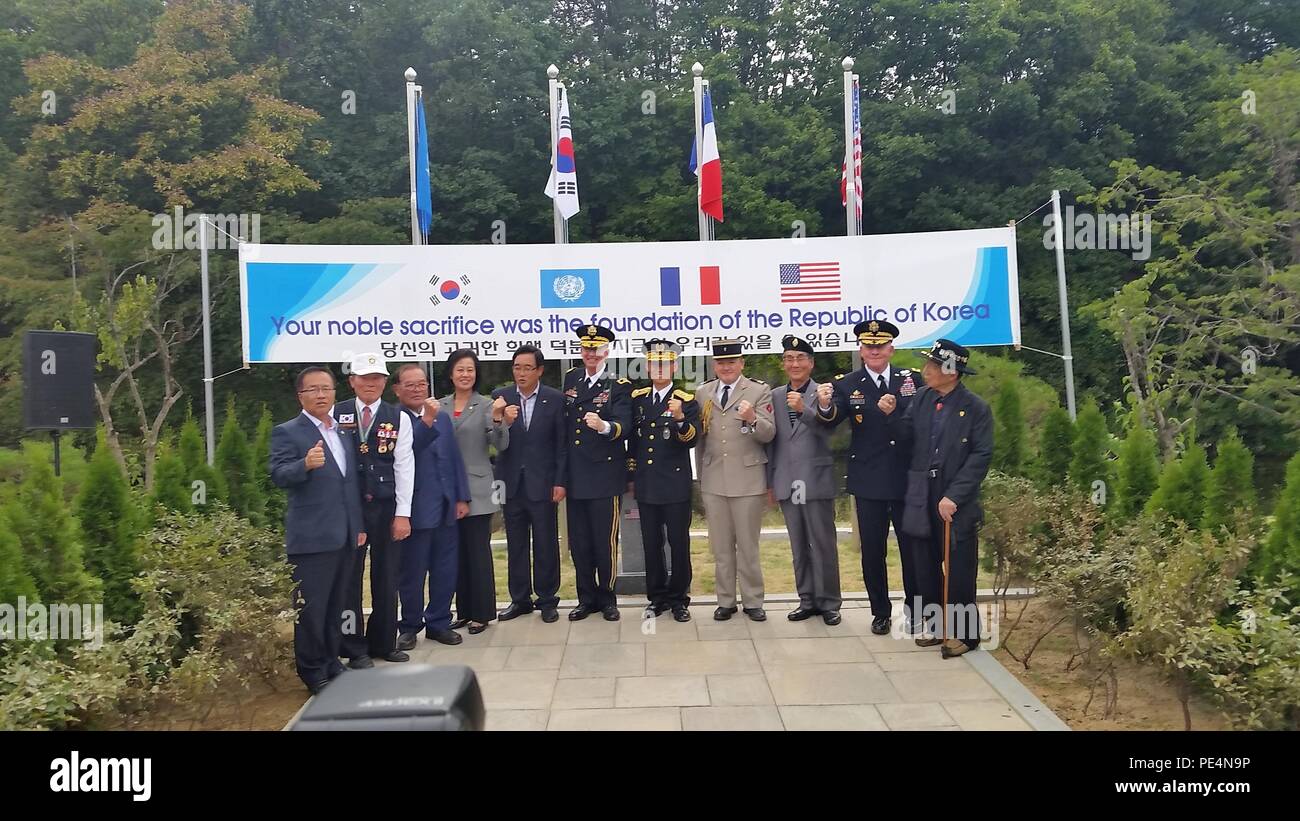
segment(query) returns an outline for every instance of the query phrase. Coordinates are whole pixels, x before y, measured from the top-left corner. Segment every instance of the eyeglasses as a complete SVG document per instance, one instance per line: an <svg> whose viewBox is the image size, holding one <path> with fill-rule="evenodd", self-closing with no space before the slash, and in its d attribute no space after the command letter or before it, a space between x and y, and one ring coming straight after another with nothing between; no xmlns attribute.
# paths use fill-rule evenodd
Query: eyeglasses
<svg viewBox="0 0 1300 821"><path fill-rule="evenodd" d="M418 388L423 389L427 389L430 384L426 381L421 381L417 382L404 382L399 384L405 389L414 389Z"/></svg>
<svg viewBox="0 0 1300 821"><path fill-rule="evenodd" d="M297 391L300 394L320 395L334 393L336 389L334 386L322 387L318 386Z"/></svg>
<svg viewBox="0 0 1300 821"><path fill-rule="evenodd" d="M538 366L530 365L515 364L511 366L513 371L526 373L538 369Z"/></svg>

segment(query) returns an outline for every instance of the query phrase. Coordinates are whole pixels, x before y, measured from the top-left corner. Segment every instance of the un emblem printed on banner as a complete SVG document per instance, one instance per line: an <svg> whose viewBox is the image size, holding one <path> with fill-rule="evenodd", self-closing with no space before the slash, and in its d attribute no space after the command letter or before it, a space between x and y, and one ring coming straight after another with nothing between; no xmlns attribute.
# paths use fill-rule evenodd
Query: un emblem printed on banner
<svg viewBox="0 0 1300 821"><path fill-rule="evenodd" d="M581 278L573 275L564 275L556 279L553 284L553 292L560 299L567 302L575 302L585 293L585 284Z"/></svg>
<svg viewBox="0 0 1300 821"><path fill-rule="evenodd" d="M542 308L600 307L600 270L595 268L572 268L570 269L541 269L540 274L540 302Z"/></svg>

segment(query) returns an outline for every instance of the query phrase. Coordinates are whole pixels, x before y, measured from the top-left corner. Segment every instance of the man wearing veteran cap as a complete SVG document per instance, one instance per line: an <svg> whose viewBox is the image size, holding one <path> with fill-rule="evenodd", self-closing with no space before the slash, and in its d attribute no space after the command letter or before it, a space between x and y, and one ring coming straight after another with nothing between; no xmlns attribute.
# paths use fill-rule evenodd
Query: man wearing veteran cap
<svg viewBox="0 0 1300 821"><path fill-rule="evenodd" d="M349 576L343 617L341 651L353 669L373 668L373 656L392 662L407 662L410 656L396 649L398 585L402 546L411 531L410 519L415 470L411 423L396 406L381 400L388 381L387 366L379 354L365 353L351 359L348 381L355 397L335 404L333 414L341 434L354 451L360 477L364 518L370 557L371 616L363 627L362 594L366 547L357 549Z"/></svg>
<svg viewBox="0 0 1300 821"><path fill-rule="evenodd" d="M814 350L806 340L788 334L783 339L782 365L789 379L788 383L773 389L771 399L776 410L774 419L775 435L769 446L767 477L772 500L780 505L790 539L799 606L786 616L790 621L800 621L819 614L827 625L839 625L841 600L837 540L834 516L834 501L837 490L833 472L833 458L829 443L832 428L818 421L815 402L818 385L810 378L814 363Z"/></svg>
<svg viewBox="0 0 1300 821"><path fill-rule="evenodd" d="M993 455L993 420L988 404L961 384L961 375L976 373L969 365L968 349L947 339L938 339L929 351L920 355L927 359L922 372L926 383L905 411L899 412L897 399L891 395L882 396L878 404L900 446L908 446L911 456L902 529L921 540L926 560L919 565L927 631L942 633L942 638L917 638L922 647L940 643L944 659L961 655L978 646L981 636L975 598L978 557L977 529L983 518L978 496Z"/></svg>
<svg viewBox="0 0 1300 821"><path fill-rule="evenodd" d="M733 339L718 339L713 342L714 371L718 377L702 384L696 394L701 410L701 434L697 447L703 503L716 564L716 586L718 605L713 618L725 621L737 612L737 578L745 614L754 621L765 621L764 590L759 552L759 537L767 490L765 446L775 437L773 405L769 387L765 383L744 377L742 343Z"/></svg>
<svg viewBox="0 0 1300 821"><path fill-rule="evenodd" d="M568 450L567 469L567 519L570 549L575 569L579 605L569 613L569 620L579 620L600 611L607 622L619 620L615 592L620 501L626 482L626 441L631 425L631 381L609 375L605 365L614 333L607 327L591 324L577 329L584 367L572 369L565 374L563 388L565 399Z"/></svg>
<svg viewBox="0 0 1300 821"><path fill-rule="evenodd" d="M887 540L891 522L898 542L904 589L904 611L914 632L922 615L918 606L917 549L901 529L908 454L888 430L877 404L881 397L890 394L904 411L917 393L919 379L912 370L894 368L890 362L899 328L887 321L873 319L854 326L864 367L818 387L818 419L831 428L848 419L852 431L847 468L846 490L854 496L861 550L862 571L872 610L872 632L882 636L890 631L892 613L886 565Z"/></svg>
<svg viewBox="0 0 1300 821"><path fill-rule="evenodd" d="M670 609L676 622L690 621L689 594L692 576L689 533L692 481L690 450L698 441L699 406L691 393L672 386L677 367L678 348L668 340L656 339L646 342L647 369L652 385L632 390L633 433L628 460L629 476L638 506L645 557L648 605L646 617L654 617ZM664 562L664 536L666 529L671 561L671 578Z"/></svg>

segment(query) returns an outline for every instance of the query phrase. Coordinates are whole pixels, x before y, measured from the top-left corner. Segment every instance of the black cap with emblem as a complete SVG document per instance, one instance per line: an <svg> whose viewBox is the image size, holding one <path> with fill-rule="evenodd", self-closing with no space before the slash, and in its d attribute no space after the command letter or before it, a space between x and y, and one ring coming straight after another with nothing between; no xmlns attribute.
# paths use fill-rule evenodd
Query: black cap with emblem
<svg viewBox="0 0 1300 821"><path fill-rule="evenodd" d="M968 366L969 358L969 351L966 347L947 339L940 338L935 341L929 351L918 352L919 355L946 368L950 368L959 373L973 375L978 372Z"/></svg>
<svg viewBox="0 0 1300 821"><path fill-rule="evenodd" d="M743 356L743 345L741 341L733 339L715 339L712 346L712 354L714 359L723 359L738 358Z"/></svg>
<svg viewBox="0 0 1300 821"><path fill-rule="evenodd" d="M581 347L597 348L612 342L615 337L611 329L601 325L590 324L580 327L577 332Z"/></svg>
<svg viewBox="0 0 1300 821"><path fill-rule="evenodd" d="M899 336L899 330L897 326L887 321L874 319L855 324L853 331L861 345L882 345L891 343Z"/></svg>
<svg viewBox="0 0 1300 821"><path fill-rule="evenodd" d="M672 362L677 360L681 347L666 339L650 339L645 344L645 357L648 362Z"/></svg>
<svg viewBox="0 0 1300 821"><path fill-rule="evenodd" d="M805 340L799 337L792 335L787 335L782 338L783 352L791 352L791 351L804 353L810 356L814 356L815 352L811 345Z"/></svg>

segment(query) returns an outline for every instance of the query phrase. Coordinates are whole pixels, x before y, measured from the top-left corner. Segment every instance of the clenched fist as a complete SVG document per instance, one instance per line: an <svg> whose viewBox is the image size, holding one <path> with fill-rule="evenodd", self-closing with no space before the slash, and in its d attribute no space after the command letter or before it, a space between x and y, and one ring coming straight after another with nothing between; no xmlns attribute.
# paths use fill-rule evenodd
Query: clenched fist
<svg viewBox="0 0 1300 821"><path fill-rule="evenodd" d="M746 400L742 400L737 405L737 412L740 419L748 423L752 423L756 421L756 414L754 410L754 406Z"/></svg>
<svg viewBox="0 0 1300 821"><path fill-rule="evenodd" d="M520 410L520 406L516 405L507 405L504 410L504 423L507 425L512 425L519 415Z"/></svg>
<svg viewBox="0 0 1300 821"><path fill-rule="evenodd" d="M684 415L682 401L672 397L668 402L667 406L672 416L676 421L680 421L684 420Z"/></svg>
<svg viewBox="0 0 1300 821"><path fill-rule="evenodd" d="M830 384L820 384L817 389L817 396L819 407L825 408L829 410L833 395L833 386Z"/></svg>
<svg viewBox="0 0 1300 821"><path fill-rule="evenodd" d="M432 424L436 419L441 407L440 402L435 398L431 397L425 400L423 418L427 424Z"/></svg>
<svg viewBox="0 0 1300 821"><path fill-rule="evenodd" d="M802 414L804 410L804 404L803 393L799 391L791 390L787 393L787 406L798 414Z"/></svg>
<svg viewBox="0 0 1300 821"><path fill-rule="evenodd" d="M895 395L886 393L878 401L877 405L881 412L887 415L891 414L897 407L897 399Z"/></svg>
<svg viewBox="0 0 1300 821"><path fill-rule="evenodd" d="M493 420L497 422L501 422L503 418L503 411L507 404L503 396L497 396L492 404L491 409Z"/></svg>
<svg viewBox="0 0 1300 821"><path fill-rule="evenodd" d="M595 412L587 412L583 418L588 427L597 432L603 431L606 422Z"/></svg>
<svg viewBox="0 0 1300 821"><path fill-rule="evenodd" d="M313 470L323 466L326 460L325 458L323 440L321 440L309 450L305 458L305 462L307 470Z"/></svg>

